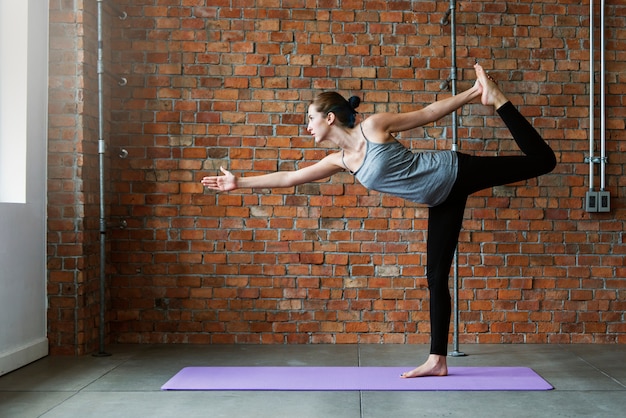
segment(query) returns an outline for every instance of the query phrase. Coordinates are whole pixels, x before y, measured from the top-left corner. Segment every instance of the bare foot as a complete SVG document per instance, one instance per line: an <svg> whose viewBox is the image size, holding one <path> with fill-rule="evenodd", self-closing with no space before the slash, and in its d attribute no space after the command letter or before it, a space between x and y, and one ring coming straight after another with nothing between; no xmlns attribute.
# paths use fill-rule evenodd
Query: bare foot
<svg viewBox="0 0 626 418"><path fill-rule="evenodd" d="M431 354L428 358L426 362L420 366L408 372L403 373L401 376L403 378L411 378L429 376L448 376L447 361L446 356Z"/></svg>
<svg viewBox="0 0 626 418"><path fill-rule="evenodd" d="M497 109L508 101L506 97L498 87L494 80L486 73L481 65L475 64L474 68L476 72L477 78L483 88L482 92L481 101L483 105L493 105Z"/></svg>

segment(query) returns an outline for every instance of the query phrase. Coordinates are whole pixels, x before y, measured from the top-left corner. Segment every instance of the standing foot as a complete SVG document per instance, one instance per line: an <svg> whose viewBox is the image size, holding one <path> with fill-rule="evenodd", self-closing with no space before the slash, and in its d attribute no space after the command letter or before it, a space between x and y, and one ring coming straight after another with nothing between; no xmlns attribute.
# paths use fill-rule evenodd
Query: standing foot
<svg viewBox="0 0 626 418"><path fill-rule="evenodd" d="M406 372L401 375L402 378L411 378L429 376L448 376L447 360L446 356L431 354L428 358L426 362L420 366L410 371Z"/></svg>

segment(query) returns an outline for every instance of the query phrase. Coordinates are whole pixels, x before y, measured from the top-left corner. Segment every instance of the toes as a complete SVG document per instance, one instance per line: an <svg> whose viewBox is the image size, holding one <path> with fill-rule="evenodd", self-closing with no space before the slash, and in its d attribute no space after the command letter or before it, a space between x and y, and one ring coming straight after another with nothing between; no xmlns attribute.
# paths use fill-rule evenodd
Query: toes
<svg viewBox="0 0 626 418"><path fill-rule="evenodd" d="M487 79L491 81L492 82L497 85L497 82L490 74L486 73L486 75Z"/></svg>

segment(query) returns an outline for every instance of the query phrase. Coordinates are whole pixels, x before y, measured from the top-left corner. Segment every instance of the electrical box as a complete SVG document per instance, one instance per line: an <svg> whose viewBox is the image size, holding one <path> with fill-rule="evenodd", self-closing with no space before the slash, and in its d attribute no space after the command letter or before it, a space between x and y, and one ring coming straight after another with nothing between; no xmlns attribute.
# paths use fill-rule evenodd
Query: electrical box
<svg viewBox="0 0 626 418"><path fill-rule="evenodd" d="M599 191L598 194L598 212L609 212L610 210L610 192L608 191Z"/></svg>
<svg viewBox="0 0 626 418"><path fill-rule="evenodd" d="M590 212L610 212L610 191L588 191L586 194L584 203L585 211Z"/></svg>
<svg viewBox="0 0 626 418"><path fill-rule="evenodd" d="M585 211L590 212L598 212L598 192L594 191L589 191L586 193L585 200Z"/></svg>

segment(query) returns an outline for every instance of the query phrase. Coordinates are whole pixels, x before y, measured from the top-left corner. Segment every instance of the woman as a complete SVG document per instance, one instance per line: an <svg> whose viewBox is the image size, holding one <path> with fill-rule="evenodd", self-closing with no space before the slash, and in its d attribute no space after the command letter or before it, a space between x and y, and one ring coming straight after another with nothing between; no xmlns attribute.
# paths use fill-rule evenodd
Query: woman
<svg viewBox="0 0 626 418"><path fill-rule="evenodd" d="M401 375L406 378L425 376L444 376L448 373L446 356L451 312L451 301L448 283L448 277L462 222L467 197L474 192L487 188L532 178L552 171L557 163L554 153L537 132L509 101L480 65L475 64L477 80L473 87L457 95L434 103L420 110L398 114L384 113L372 115L359 124L355 125L356 108L361 100L353 96L347 101L338 93L321 93L309 107L307 131L314 137L316 143L329 142L340 148L340 152L332 153L313 165L296 171L277 172L258 176L238 178L222 167L223 176L204 177L200 182L207 188L220 191L230 191L239 188L276 188L289 187L325 178L347 169L367 188L387 193L429 206L427 250L427 278L430 296L431 348L429 358L420 366ZM493 105L525 156L479 157L451 151L412 153L394 138L393 133L410 130L437 120L479 97L483 105Z"/></svg>

